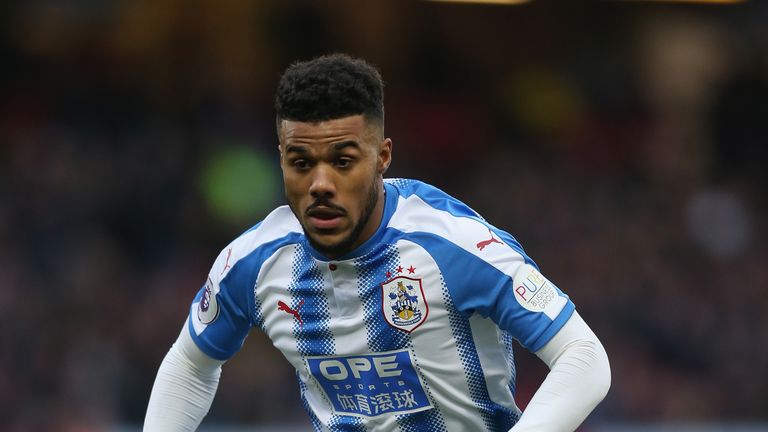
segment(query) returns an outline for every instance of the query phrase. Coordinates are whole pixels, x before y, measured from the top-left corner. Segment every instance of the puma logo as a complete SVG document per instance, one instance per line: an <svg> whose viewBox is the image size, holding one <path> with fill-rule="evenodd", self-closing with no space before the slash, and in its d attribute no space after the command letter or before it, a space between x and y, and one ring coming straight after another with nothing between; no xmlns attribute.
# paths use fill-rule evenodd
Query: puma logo
<svg viewBox="0 0 768 432"><path fill-rule="evenodd" d="M481 241L482 242L477 243L476 247L481 251L487 246L491 244L492 243L496 243L503 244L503 243L494 237L492 232L489 228L489 232L491 236L491 238L490 239Z"/></svg>
<svg viewBox="0 0 768 432"><path fill-rule="evenodd" d="M220 276L229 268L231 268L231 264L230 266L229 261L230 260L232 252L232 248L229 248L228 251L227 257L225 263L225 265L223 269L220 274Z"/></svg>
<svg viewBox="0 0 768 432"><path fill-rule="evenodd" d="M283 311L292 315L296 318L301 326L303 326L303 321L299 313L300 310L304 303L304 299L302 299L295 310L291 308L285 303L282 301L278 301L278 310Z"/></svg>

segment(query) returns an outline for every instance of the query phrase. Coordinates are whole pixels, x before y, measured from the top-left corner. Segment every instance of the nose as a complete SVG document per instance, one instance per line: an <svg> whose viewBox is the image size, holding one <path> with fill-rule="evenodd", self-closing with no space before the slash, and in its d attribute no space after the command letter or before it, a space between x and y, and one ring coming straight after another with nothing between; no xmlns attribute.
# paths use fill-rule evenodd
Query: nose
<svg viewBox="0 0 768 432"><path fill-rule="evenodd" d="M335 195L335 181L333 172L331 167L320 164L315 168L309 190L310 195L315 199L322 198L333 198Z"/></svg>

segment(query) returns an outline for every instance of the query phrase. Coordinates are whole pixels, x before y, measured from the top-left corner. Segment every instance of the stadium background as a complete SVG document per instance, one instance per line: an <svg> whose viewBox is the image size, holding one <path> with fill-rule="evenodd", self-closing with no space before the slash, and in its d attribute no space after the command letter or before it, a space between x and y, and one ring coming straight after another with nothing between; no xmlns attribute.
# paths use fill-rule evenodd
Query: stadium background
<svg viewBox="0 0 768 432"><path fill-rule="evenodd" d="M32 0L0 4L0 318L0 431L134 430L140 425L157 366L179 331L189 304L219 249L283 201L271 104L277 77L290 62L337 50L362 56L379 66L386 81L387 129L396 146L390 175L423 178L465 201L491 221L514 234L551 279L567 292L604 342L613 364L613 389L582 430L620 430L618 425L650 425L681 431L683 424L752 424L756 429L768 422L768 168L768 1L715 5L596 1L538 1L516 6L457 5L411 0L365 1ZM243 351L227 364L207 425L306 425L293 372L261 334L252 332ZM519 402L523 407L547 370L535 358L519 349Z"/></svg>

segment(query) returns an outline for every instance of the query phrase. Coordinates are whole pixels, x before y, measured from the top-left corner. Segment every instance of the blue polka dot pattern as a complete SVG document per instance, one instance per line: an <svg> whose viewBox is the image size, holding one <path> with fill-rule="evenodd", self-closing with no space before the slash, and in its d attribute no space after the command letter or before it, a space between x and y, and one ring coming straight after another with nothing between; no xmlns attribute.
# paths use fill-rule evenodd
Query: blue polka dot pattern
<svg viewBox="0 0 768 432"><path fill-rule="evenodd" d="M414 180L409 179L397 178L389 178L384 180L387 183L391 184L395 186L399 189L406 189L410 184L414 183Z"/></svg>
<svg viewBox="0 0 768 432"><path fill-rule="evenodd" d="M357 271L358 283L358 294L363 305L366 329L369 349L374 352L386 351L400 349L407 345L410 339L406 333L392 328L386 321L382 314L382 294L381 283L385 280L387 271L394 273L394 269L400 265L399 255L398 251L394 245L381 245L365 256L355 261L355 267Z"/></svg>
<svg viewBox="0 0 768 432"><path fill-rule="evenodd" d="M508 431L518 420L518 414L492 401L488 393L482 368L472 334L468 319L456 309L445 282L441 277L443 289L443 297L449 317L450 324L469 389L471 398L481 415L487 430L492 431Z"/></svg>
<svg viewBox="0 0 768 432"><path fill-rule="evenodd" d="M254 303L253 320L254 326L258 327L266 333L266 328L264 325L264 321L262 313L262 303L257 294L258 284L254 285L253 293Z"/></svg>
<svg viewBox="0 0 768 432"><path fill-rule="evenodd" d="M347 416L333 415L329 423L329 428L331 432L366 432L366 429L362 422L362 418L351 416Z"/></svg>
<svg viewBox="0 0 768 432"><path fill-rule="evenodd" d="M303 321L303 326L298 320L294 320L293 331L297 341L298 352L303 356L331 355L335 354L335 346L333 336L330 330L330 315L328 301L324 291L322 274L313 258L303 247L299 246L296 251L292 265L292 281L287 288L292 297L290 308L299 309ZM300 301L305 302L299 308Z"/></svg>
<svg viewBox="0 0 768 432"><path fill-rule="evenodd" d="M399 427L402 432L430 432L445 431L447 430L443 420L437 409L432 409L430 410L404 415L398 417L397 422Z"/></svg>
<svg viewBox="0 0 768 432"><path fill-rule="evenodd" d="M502 340L505 350L507 354L507 362L510 373L511 380L510 378L509 389L514 396L516 392L516 369L514 357L514 352L513 343L514 339L510 333L504 331L502 335Z"/></svg>
<svg viewBox="0 0 768 432"><path fill-rule="evenodd" d="M447 431L443 418L441 414L439 404L434 399L430 390L428 382L424 380L424 389L434 409L398 416L397 420L401 430L404 432L443 432ZM414 356L414 365L420 376L423 376L417 358ZM412 348L412 341L409 341L409 348Z"/></svg>

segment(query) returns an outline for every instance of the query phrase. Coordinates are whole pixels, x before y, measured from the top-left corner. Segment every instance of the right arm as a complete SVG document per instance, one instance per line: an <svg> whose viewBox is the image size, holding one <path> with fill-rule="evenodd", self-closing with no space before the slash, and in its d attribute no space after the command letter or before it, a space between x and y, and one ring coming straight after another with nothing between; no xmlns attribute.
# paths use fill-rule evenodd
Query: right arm
<svg viewBox="0 0 768 432"><path fill-rule="evenodd" d="M243 288L250 285L248 267L234 266L231 246L218 256L208 276L207 281L194 298L187 321L183 325L178 338L161 363L149 400L143 430L147 432L171 432L194 431L208 412L217 390L222 364L240 348L249 330L247 290ZM232 277L224 280L227 275Z"/></svg>
<svg viewBox="0 0 768 432"><path fill-rule="evenodd" d="M194 431L207 413L213 400L218 384L223 361L214 359L201 351L192 339L187 325L185 323L178 338L165 357L160 367L150 396L143 429L145 432L162 431Z"/></svg>
<svg viewBox="0 0 768 432"><path fill-rule="evenodd" d="M210 408L218 385L222 364L240 349L251 327L255 324L253 320L255 308L253 291L262 265L280 246L289 243L291 230L273 222L268 230L259 229L260 224L246 232L220 252L208 275L207 281L194 298L188 318L178 338L165 357L160 367L151 393L145 418L144 431L150 432L159 431L193 431L198 427ZM268 217L279 220L287 220L290 228L298 224L282 216L290 213L290 209L281 207ZM268 248L260 248L265 244L270 244Z"/></svg>

